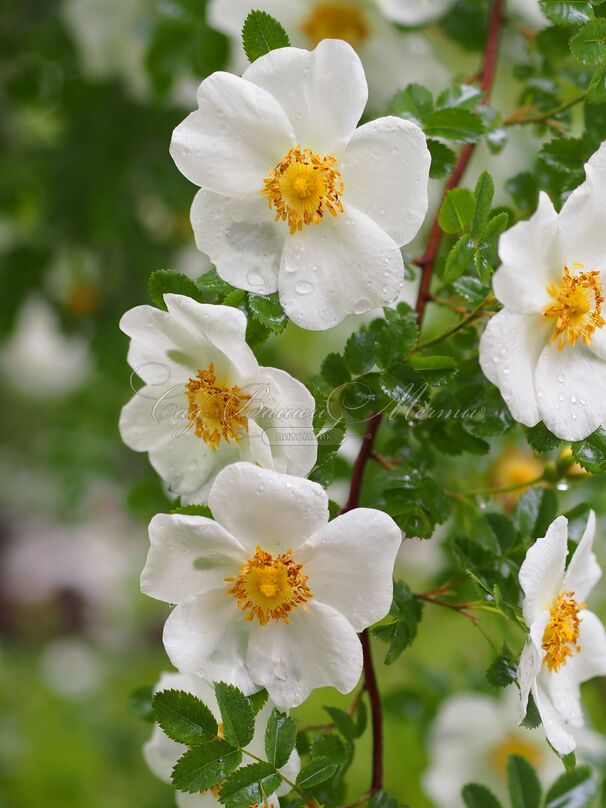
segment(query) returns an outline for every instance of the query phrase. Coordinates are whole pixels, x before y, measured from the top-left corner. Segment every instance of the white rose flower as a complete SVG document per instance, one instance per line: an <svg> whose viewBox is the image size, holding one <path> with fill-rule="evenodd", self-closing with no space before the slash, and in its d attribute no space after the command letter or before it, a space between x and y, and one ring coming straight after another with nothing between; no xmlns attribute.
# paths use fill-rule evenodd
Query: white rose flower
<svg viewBox="0 0 606 808"><path fill-rule="evenodd" d="M499 252L502 265L493 278L494 293L504 307L487 325L480 343L480 363L487 378L498 386L514 418L527 426L533 426L542 420L553 433L564 440L575 441L587 437L606 421L606 329L602 310L606 267L606 230L603 225L606 172L606 143L586 163L586 181L571 194L558 215L546 193L541 193L537 212L526 222L518 223L500 237Z"/></svg>
<svg viewBox="0 0 606 808"><path fill-rule="evenodd" d="M357 633L387 615L392 599L392 572L402 533L391 518L378 510L359 508L329 521L328 496L319 484L238 462L219 473L208 499L215 520L181 515L157 515L150 524L151 547L141 580L142 591L154 598L176 605L164 629L164 644L171 661L179 670L213 680L229 681L248 693L257 686L266 688L273 702L282 710L301 704L314 688L331 685L344 693L353 690L362 670L362 650Z"/></svg>
<svg viewBox="0 0 606 808"><path fill-rule="evenodd" d="M151 737L143 749L144 757L151 771L161 780L171 784L172 771L179 758L186 752L188 747L170 739L159 726L155 725ZM222 719L212 683L198 677L179 673L162 673L154 693L166 690L178 690L190 693L199 698L212 712L218 723ZM265 759L265 730L274 706L269 700L261 710L256 720L254 737L246 749L258 757ZM220 804L214 789L200 794L176 793L176 803L179 808L218 808ZM294 781L300 770L300 761L298 753L295 749L286 764L280 770L289 780ZM277 797L290 791L290 787L284 783L276 793L268 796L269 808L280 808ZM247 762L244 755L243 766ZM249 758L248 763L255 762Z"/></svg>
<svg viewBox="0 0 606 808"><path fill-rule="evenodd" d="M602 574L592 549L596 525L595 515L591 511L584 534L567 568L566 563L568 534L566 517L560 516L554 521L543 538L539 538L529 550L518 576L524 593L523 608L524 617L529 629L529 637L519 664L518 677L521 692L520 721L525 716L530 693L540 714L548 740L561 755L575 750L576 742L570 728L583 726L583 716L580 701L580 684L594 677L606 674L606 633L599 619L587 609L585 601Z"/></svg>
<svg viewBox="0 0 606 808"><path fill-rule="evenodd" d="M400 24L412 26L424 25L441 17L455 4L456 0L378 0L379 5L386 17ZM508 0L506 11L514 17L518 17L527 24L537 28L544 27L548 22L542 11L538 0Z"/></svg>
<svg viewBox="0 0 606 808"><path fill-rule="evenodd" d="M370 106L375 107L387 104L398 90L413 82L418 82L437 90L447 83L447 73L434 54L432 48L426 38L416 33L402 31L392 26L378 10L373 0L257 0L210 0L207 13L209 24L232 39L231 71L240 75L249 65L241 43L243 23L252 9L265 11L280 21L287 31L292 45L305 48L314 48L322 39L340 39L349 43L357 52L364 66L369 88Z"/></svg>
<svg viewBox="0 0 606 808"><path fill-rule="evenodd" d="M518 726L516 719L517 691L511 686L500 700L487 695L473 692L457 694L443 702L431 728L429 739L429 766L423 778L425 791L438 808L465 808L460 792L467 783L485 784L499 799L507 800L507 762L511 755L523 756L534 766L543 785L547 788L562 772L562 763L547 745L541 729L527 730ZM586 762L602 763L606 755L606 742L598 733L588 729L574 731L579 745L579 761Z"/></svg>
<svg viewBox="0 0 606 808"><path fill-rule="evenodd" d="M233 285L262 295L278 291L282 305L293 322L305 328L320 330L334 326L350 313L360 314L393 301L403 283L403 260L399 247L411 241L421 226L427 210L427 188L430 157L422 131L416 125L395 117L380 118L355 129L367 101L367 87L361 61L346 41L323 40L313 52L292 48L277 49L253 62L241 78L219 71L203 81L198 91L198 108L172 133L171 154L181 172L201 188L193 202L191 217L198 248L208 255L222 278Z"/></svg>
<svg viewBox="0 0 606 808"><path fill-rule="evenodd" d="M185 296L168 294L164 296L168 312L149 306L137 306L123 316L119 327L131 338L128 356L129 364L145 384L122 410L120 428L123 441L133 450L149 452L151 465L185 503L204 502L216 474L230 463L242 460L297 475L307 475L316 463L317 447L312 425L315 402L305 386L282 370L260 367L245 339L247 317L239 310L231 307L201 304Z"/></svg>

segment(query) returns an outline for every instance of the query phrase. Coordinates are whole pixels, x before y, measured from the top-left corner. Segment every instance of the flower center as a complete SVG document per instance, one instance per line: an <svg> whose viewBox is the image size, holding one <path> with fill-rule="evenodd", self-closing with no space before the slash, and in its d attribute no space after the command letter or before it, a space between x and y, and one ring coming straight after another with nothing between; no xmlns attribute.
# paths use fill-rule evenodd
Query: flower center
<svg viewBox="0 0 606 808"><path fill-rule="evenodd" d="M264 182L264 188L260 191L267 196L270 209L275 208L276 213L275 220L287 221L292 234L306 225L320 223L326 212L336 217L345 210L340 199L343 189L340 172L335 168L337 161L333 155L321 156L308 149L297 145L271 170L269 176Z"/></svg>
<svg viewBox="0 0 606 808"><path fill-rule="evenodd" d="M539 766L543 757L543 753L540 747L527 740L516 733L511 733L499 744L490 750L489 757L490 762L494 770L502 779L506 779L508 760L510 756L515 755L525 758L535 767Z"/></svg>
<svg viewBox="0 0 606 808"><path fill-rule="evenodd" d="M250 621L256 618L262 626L267 624L270 619L289 622L288 613L311 598L312 594L307 584L308 578L302 571L302 565L293 561L291 549L276 557L257 546L255 554L241 569L236 577L224 579L234 584L226 591L237 599L239 608L245 613L245 619Z"/></svg>
<svg viewBox="0 0 606 808"><path fill-rule="evenodd" d="M244 408L250 397L237 386L229 388L217 384L214 363L210 363L208 370L199 370L196 377L186 383L186 392L189 403L188 418L195 429L195 435L203 439L215 452L222 438L228 443L232 440L239 444L242 436L247 432L248 424Z"/></svg>
<svg viewBox="0 0 606 808"><path fill-rule="evenodd" d="M601 314L601 306L604 301L603 290L598 271L583 272L575 276L571 275L569 268L565 266L561 284L550 284L547 288L550 295L554 298L554 302L545 309L544 316L555 319L552 342L556 342L559 351L568 343L573 346L580 338L590 346L592 333L606 323ZM583 268L581 264L574 264L575 269Z"/></svg>
<svg viewBox="0 0 606 808"><path fill-rule="evenodd" d="M574 599L574 592L561 593L554 602L550 610L550 619L545 629L542 646L545 652L544 662L552 672L556 672L566 664L568 658L581 649L578 643L580 631L580 624L579 611L586 607L584 603L579 604Z"/></svg>
<svg viewBox="0 0 606 808"><path fill-rule="evenodd" d="M323 39L341 39L346 41L356 50L362 46L370 34L370 28L363 9L355 5L349 0L342 2L336 1L330 2L318 2L300 26L304 34L308 39L312 49Z"/></svg>

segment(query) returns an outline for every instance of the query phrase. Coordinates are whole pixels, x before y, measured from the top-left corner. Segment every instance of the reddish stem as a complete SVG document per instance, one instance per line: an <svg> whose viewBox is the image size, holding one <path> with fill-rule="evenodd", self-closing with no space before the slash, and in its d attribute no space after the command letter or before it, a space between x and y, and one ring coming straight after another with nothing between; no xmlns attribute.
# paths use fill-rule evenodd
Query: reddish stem
<svg viewBox="0 0 606 808"><path fill-rule="evenodd" d="M504 20L504 0L496 0L490 18L487 36L483 67L480 77L480 87L484 93L482 104L488 103L495 78L499 45L499 36ZM416 310L418 321L422 322L426 306L430 298L430 290L435 262L442 239L442 232L436 215L432 225L425 252L423 256L414 262L422 268L422 275L417 299ZM461 151L453 171L446 185L438 212L448 192L458 186L474 152L476 144L467 144Z"/></svg>
<svg viewBox="0 0 606 808"><path fill-rule="evenodd" d="M380 695L372 658L370 638L366 629L359 635L362 644L365 687L370 702L373 737L371 794L381 791L383 785L383 720ZM363 477L367 462L373 455L374 443L383 417L380 413L370 414L360 451L354 464L348 499L341 513L346 513L358 506ZM499 35L504 19L503 8L505 0L495 0L489 23L483 66L480 76L480 86L485 94L482 103L487 103L494 80L498 53ZM430 234L425 255L416 261L423 269L416 307L417 317L420 325L430 296L430 288L434 265L440 244L442 235L436 215ZM446 185L445 193L458 185L473 153L474 145L465 145L460 154L456 165Z"/></svg>

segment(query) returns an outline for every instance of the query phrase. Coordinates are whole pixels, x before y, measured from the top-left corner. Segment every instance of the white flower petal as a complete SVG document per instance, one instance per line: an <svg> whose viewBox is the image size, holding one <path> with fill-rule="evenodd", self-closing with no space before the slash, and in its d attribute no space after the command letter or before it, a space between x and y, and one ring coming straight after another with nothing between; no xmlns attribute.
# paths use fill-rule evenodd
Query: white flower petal
<svg viewBox="0 0 606 808"><path fill-rule="evenodd" d="M194 431L185 421L169 440L158 446L149 450L149 461L154 469L168 484L171 491L182 498L185 504L193 502L203 503L214 478L221 468L239 458L238 448L235 443L227 444L222 440L215 452L201 438L196 436Z"/></svg>
<svg viewBox="0 0 606 808"><path fill-rule="evenodd" d="M141 578L141 589L145 594L168 603L177 603L195 595L223 586L227 588L224 578L235 575L248 558L246 552L240 543L215 521L204 517L175 514L157 514L149 524L150 548Z"/></svg>
<svg viewBox="0 0 606 808"><path fill-rule="evenodd" d="M547 738L556 751L561 755L565 755L571 753L576 747L576 742L572 734L568 731L566 723L563 717L556 709L548 695L536 682L533 688L533 697L537 708L541 717Z"/></svg>
<svg viewBox="0 0 606 808"><path fill-rule="evenodd" d="M301 477L307 476L314 467L317 457L317 443L313 427L313 417L315 409L315 401L308 389L300 382L284 371L273 368L265 367L259 369L259 374L256 380L251 383L251 389L255 391L250 412L254 418L266 431L262 441L269 445L275 470Z"/></svg>
<svg viewBox="0 0 606 808"><path fill-rule="evenodd" d="M558 237L558 216L548 195L541 191L537 210L528 221L518 222L501 236L499 242L499 254L502 264L493 277L493 286L496 297L511 311L522 313L542 313L553 301L547 290L548 284L561 282L563 265L560 260Z"/></svg>
<svg viewBox="0 0 606 808"><path fill-rule="evenodd" d="M290 549L296 550L303 541L328 522L328 498L323 488L318 484L302 478L280 474L271 470L258 468L248 463L235 463L222 471L218 476L208 498L209 505L216 519L253 553L258 544L266 551L283 553Z"/></svg>
<svg viewBox="0 0 606 808"><path fill-rule="evenodd" d="M579 640L581 651L573 656L566 664L571 666L572 674L579 684L598 676L606 676L606 632L600 619L591 611L584 609L579 614L581 620Z"/></svg>
<svg viewBox="0 0 606 808"><path fill-rule="evenodd" d="M265 198L259 193L242 197L227 197L202 189L196 194L191 210L191 221L198 249L208 254L218 273L223 280L239 288L259 294L270 294L278 289L278 274L283 245L288 232L280 223L276 223Z"/></svg>
<svg viewBox="0 0 606 808"><path fill-rule="evenodd" d="M606 326L595 330L591 336L591 344L589 347L592 352L593 353L602 360L606 361ZM601 281L603 289L606 289L606 272L601 273Z"/></svg>
<svg viewBox="0 0 606 808"><path fill-rule="evenodd" d="M241 379L245 379L257 372L258 364L253 352L246 342L247 319L245 314L235 307L200 303L185 295L165 294L164 298L170 316L190 334L192 339L198 343L207 342L210 346L206 352L217 367L217 377L227 377L229 384L238 383ZM209 363L200 365L195 370L208 367Z"/></svg>
<svg viewBox="0 0 606 808"><path fill-rule="evenodd" d="M176 791L175 798L177 808L217 808L220 804L217 798L210 792L189 794L184 792ZM271 797L267 800L271 807Z"/></svg>
<svg viewBox="0 0 606 808"><path fill-rule="evenodd" d="M178 759L188 749L185 745L176 742L169 738L159 726L155 724L151 737L145 744L143 748L143 756L148 766L155 776L167 783L172 783L171 777L172 771Z"/></svg>
<svg viewBox="0 0 606 808"><path fill-rule="evenodd" d="M167 385L147 385L141 388L122 409L119 422L121 438L128 447L136 451L147 451L160 448L173 438L176 431L188 423L173 417L175 412L182 412L187 406L183 386L171 383Z"/></svg>
<svg viewBox="0 0 606 808"><path fill-rule="evenodd" d="M266 91L276 98L288 116L296 134L296 142L304 148L309 148L323 155L330 154L339 157L350 139L365 108L368 96L368 91L363 68L359 58L351 46L342 40L323 40L312 52L291 47L275 50L257 59L243 74L243 78ZM278 159L285 155L287 148Z"/></svg>
<svg viewBox="0 0 606 808"><path fill-rule="evenodd" d="M571 666L568 662L556 672L545 672L542 678L551 702L565 722L575 727L580 727L584 725L583 713L581 708L579 683Z"/></svg>
<svg viewBox="0 0 606 808"><path fill-rule="evenodd" d="M401 531L391 517L381 511L364 508L358 508L336 518L308 539L299 550L297 557L303 564L305 574L309 576L309 585L315 599L332 607L344 615L358 632L381 619L387 614L391 605L393 593L392 577L394 564L402 539Z"/></svg>
<svg viewBox="0 0 606 808"><path fill-rule="evenodd" d="M535 390L534 379L536 364L548 338L548 326L538 316L517 314L504 309L490 319L482 335L480 342L480 365L486 377L498 387L514 418L527 426L535 426L541 419Z"/></svg>
<svg viewBox="0 0 606 808"><path fill-rule="evenodd" d="M538 615L530 625L528 639L520 658L517 674L517 678L520 689L520 697L518 718L520 722L524 719L527 709L529 696L541 670L545 653L542 647L544 633L549 620L549 611L544 611Z"/></svg>
<svg viewBox="0 0 606 808"><path fill-rule="evenodd" d="M194 184L227 196L240 196L260 191L267 173L295 144L293 129L280 105L268 92L234 75L223 72L215 72L202 82L198 90L198 110L194 111L174 130L171 142L170 153L179 170Z"/></svg>
<svg viewBox="0 0 606 808"><path fill-rule="evenodd" d="M233 596L227 594L227 585L180 602L173 610L164 627L164 646L171 661L179 670L214 681L223 681L233 684L249 694L258 689L248 673L246 665L246 651L250 626L239 609Z"/></svg>
<svg viewBox="0 0 606 808"><path fill-rule="evenodd" d="M248 668L254 681L267 689L270 697L279 709L286 709L297 706L303 702L314 688L331 685L343 693L350 692L356 684L362 671L362 651L360 642L352 626L339 612L324 604L311 600L302 608L296 609L289 624L275 621L263 626L255 623L251 628L247 659Z"/></svg>
<svg viewBox="0 0 606 808"><path fill-rule="evenodd" d="M550 525L544 537L538 538L528 551L519 573L519 581L525 596L523 605L524 617L529 627L541 613L550 608L555 598L561 593L567 556L568 520L563 516L559 516Z"/></svg>
<svg viewBox="0 0 606 808"><path fill-rule="evenodd" d="M560 352L554 344L547 345L539 357L535 377L535 383L541 417L550 431L562 439L569 441L577 441L587 437L606 421L606 362L598 358L584 344L578 343L574 346L566 345Z"/></svg>
<svg viewBox="0 0 606 808"><path fill-rule="evenodd" d="M368 216L400 246L407 244L415 237L424 220L428 205L427 191L431 158L423 132L416 124L390 115L368 123L356 130L342 158L341 168L344 185L344 199L355 208Z"/></svg>
<svg viewBox="0 0 606 808"><path fill-rule="evenodd" d="M592 156L586 165L586 181L573 191L565 202L560 214L560 234L563 261L569 265L576 263L583 264L585 271L606 270L606 229L604 223L606 212L606 197L603 192L606 181L606 143L603 143L596 153Z"/></svg>
<svg viewBox="0 0 606 808"><path fill-rule="evenodd" d="M325 217L319 225L310 225L287 240L283 254L279 285L280 300L290 319L302 328L320 330L331 328L349 314L361 314L388 304L394 300L402 286L404 272L402 255L396 243L370 218L349 206L342 215Z"/></svg>
<svg viewBox="0 0 606 808"><path fill-rule="evenodd" d="M440 17L454 4L455 0L378 0L380 7L387 18L404 25L414 26L423 25Z"/></svg>
<svg viewBox="0 0 606 808"><path fill-rule="evenodd" d="M596 527L596 519L594 511L590 511L587 524L583 535L570 562L565 576L564 587L565 591L573 591L577 602L585 601L591 591L602 576L602 571L593 551L593 545Z"/></svg>

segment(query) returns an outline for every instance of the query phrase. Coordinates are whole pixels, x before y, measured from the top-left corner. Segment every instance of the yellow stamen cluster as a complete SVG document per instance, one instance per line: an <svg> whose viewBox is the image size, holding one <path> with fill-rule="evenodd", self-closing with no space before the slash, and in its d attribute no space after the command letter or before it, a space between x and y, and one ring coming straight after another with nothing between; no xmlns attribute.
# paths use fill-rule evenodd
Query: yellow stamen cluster
<svg viewBox="0 0 606 808"><path fill-rule="evenodd" d="M508 762L510 756L514 755L522 757L532 764L535 768L539 766L543 757L543 751L539 746L524 738L518 733L512 733L489 752L489 759L493 769L502 779L506 779Z"/></svg>
<svg viewBox="0 0 606 808"><path fill-rule="evenodd" d="M199 370L196 377L186 383L186 392L189 404L188 411L188 419L195 429L195 435L203 439L214 452L222 439L228 443L232 440L239 444L242 436L247 432L248 421L244 411L246 404L250 397L237 386L227 387L217 384L214 362L205 370Z"/></svg>
<svg viewBox="0 0 606 808"><path fill-rule="evenodd" d="M604 301L603 290L598 271L584 272L574 276L570 273L569 267L565 267L561 284L550 284L546 289L556 301L545 309L544 316L555 319L552 342L557 343L558 350L562 350L567 344L574 345L581 337L585 343L590 345L593 332L603 326L606 322L601 315L601 306ZM582 265L574 264L575 269L582 268Z"/></svg>
<svg viewBox="0 0 606 808"><path fill-rule="evenodd" d="M327 212L333 216L338 216L344 209L340 197L343 192L343 185L339 171L336 167L337 161L333 155L320 156L309 149L297 145L272 169L269 176L265 181L261 193L267 196L269 207L276 209L275 220L287 221L292 235L306 225L319 224Z"/></svg>
<svg viewBox="0 0 606 808"><path fill-rule="evenodd" d="M363 9L350 0L331 2L317 2L301 26L302 32L307 37L310 47L314 48L322 39L341 39L346 41L356 50L362 46L370 34L370 28Z"/></svg>
<svg viewBox="0 0 606 808"><path fill-rule="evenodd" d="M544 632L542 647L545 652L544 661L550 671L557 672L575 652L579 653L581 649L578 643L580 632L580 621L579 612L586 607L584 603L579 604L574 598L574 592L567 592L559 595L550 609L550 618Z"/></svg>
<svg viewBox="0 0 606 808"><path fill-rule="evenodd" d="M224 579L234 584L226 591L237 599L239 608L245 613L245 619L250 621L256 618L262 626L267 624L270 619L289 622L288 613L313 597L307 584L308 578L302 571L302 565L294 561L290 550L276 557L257 546L255 554L241 569L237 577Z"/></svg>

